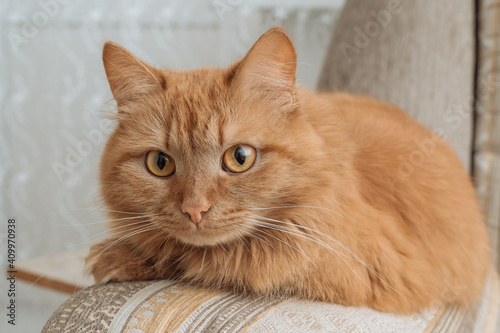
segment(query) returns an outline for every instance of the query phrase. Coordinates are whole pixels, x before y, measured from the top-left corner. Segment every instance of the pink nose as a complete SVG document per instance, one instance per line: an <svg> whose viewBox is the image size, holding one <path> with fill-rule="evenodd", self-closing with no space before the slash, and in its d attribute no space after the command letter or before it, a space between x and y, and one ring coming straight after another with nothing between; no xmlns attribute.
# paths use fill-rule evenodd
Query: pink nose
<svg viewBox="0 0 500 333"><path fill-rule="evenodd" d="M181 209L182 212L189 215L192 222L198 227L202 219L204 214L210 209L210 205L208 203L204 202L200 202L194 203L186 202L182 204Z"/></svg>

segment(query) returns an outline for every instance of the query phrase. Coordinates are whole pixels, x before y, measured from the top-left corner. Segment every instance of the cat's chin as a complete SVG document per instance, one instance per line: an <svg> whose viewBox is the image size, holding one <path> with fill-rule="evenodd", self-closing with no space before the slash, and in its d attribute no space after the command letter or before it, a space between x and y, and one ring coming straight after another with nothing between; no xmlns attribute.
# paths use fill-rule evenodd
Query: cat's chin
<svg viewBox="0 0 500 333"><path fill-rule="evenodd" d="M177 239L186 244L200 247L207 246L214 246L219 245L233 241L235 237L229 234L210 234L202 232L195 232L187 236L181 235L176 236Z"/></svg>

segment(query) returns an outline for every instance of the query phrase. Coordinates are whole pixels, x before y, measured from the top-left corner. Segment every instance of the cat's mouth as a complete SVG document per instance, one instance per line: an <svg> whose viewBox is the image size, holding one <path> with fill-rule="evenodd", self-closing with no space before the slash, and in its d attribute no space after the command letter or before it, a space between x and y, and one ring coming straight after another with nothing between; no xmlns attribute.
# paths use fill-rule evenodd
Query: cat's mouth
<svg viewBox="0 0 500 333"><path fill-rule="evenodd" d="M235 240L236 236L230 233L219 232L215 232L204 229L197 229L193 232L186 234L181 234L174 236L184 243L191 245L198 246L214 246L229 242Z"/></svg>
<svg viewBox="0 0 500 333"><path fill-rule="evenodd" d="M221 226L211 225L210 221L204 221L199 227L186 221L177 221L180 223L166 223L164 219L153 219L153 223L157 225L157 227L183 243L195 246L215 246L225 244L236 241L245 237L251 232L251 225L239 222L238 218L235 219L228 223Z"/></svg>

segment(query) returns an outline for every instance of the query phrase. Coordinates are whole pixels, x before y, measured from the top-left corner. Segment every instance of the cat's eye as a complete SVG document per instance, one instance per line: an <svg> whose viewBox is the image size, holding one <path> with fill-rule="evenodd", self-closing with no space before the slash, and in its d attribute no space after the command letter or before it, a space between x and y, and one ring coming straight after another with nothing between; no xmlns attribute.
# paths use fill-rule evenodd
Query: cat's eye
<svg viewBox="0 0 500 333"><path fill-rule="evenodd" d="M227 171L235 173L240 173L246 171L252 167L255 162L256 158L256 149L249 145L241 144L233 146L226 151L223 156L223 166Z"/></svg>
<svg viewBox="0 0 500 333"><path fill-rule="evenodd" d="M153 151L149 151L146 155L145 160L145 164L148 171L154 175L160 177L166 177L170 176L175 173L175 163L173 159L168 155L160 151L155 150Z"/></svg>

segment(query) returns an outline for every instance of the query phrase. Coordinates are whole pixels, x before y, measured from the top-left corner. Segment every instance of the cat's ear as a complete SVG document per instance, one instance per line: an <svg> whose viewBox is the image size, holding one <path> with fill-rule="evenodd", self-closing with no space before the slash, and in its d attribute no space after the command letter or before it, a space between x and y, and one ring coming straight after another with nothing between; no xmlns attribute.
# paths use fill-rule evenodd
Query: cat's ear
<svg viewBox="0 0 500 333"><path fill-rule="evenodd" d="M150 94L157 90L165 87L165 79L160 72L141 61L130 52L121 46L113 42L106 42L103 49L103 61L108 81L113 95L118 105L122 105L134 99L142 97L146 94Z"/></svg>
<svg viewBox="0 0 500 333"><path fill-rule="evenodd" d="M232 78L232 84L238 88L244 87L274 94L279 93L284 94L293 101L295 92L296 66L297 56L292 41L283 29L277 28L272 28L260 37L247 54L239 63L235 64L235 72Z"/></svg>

